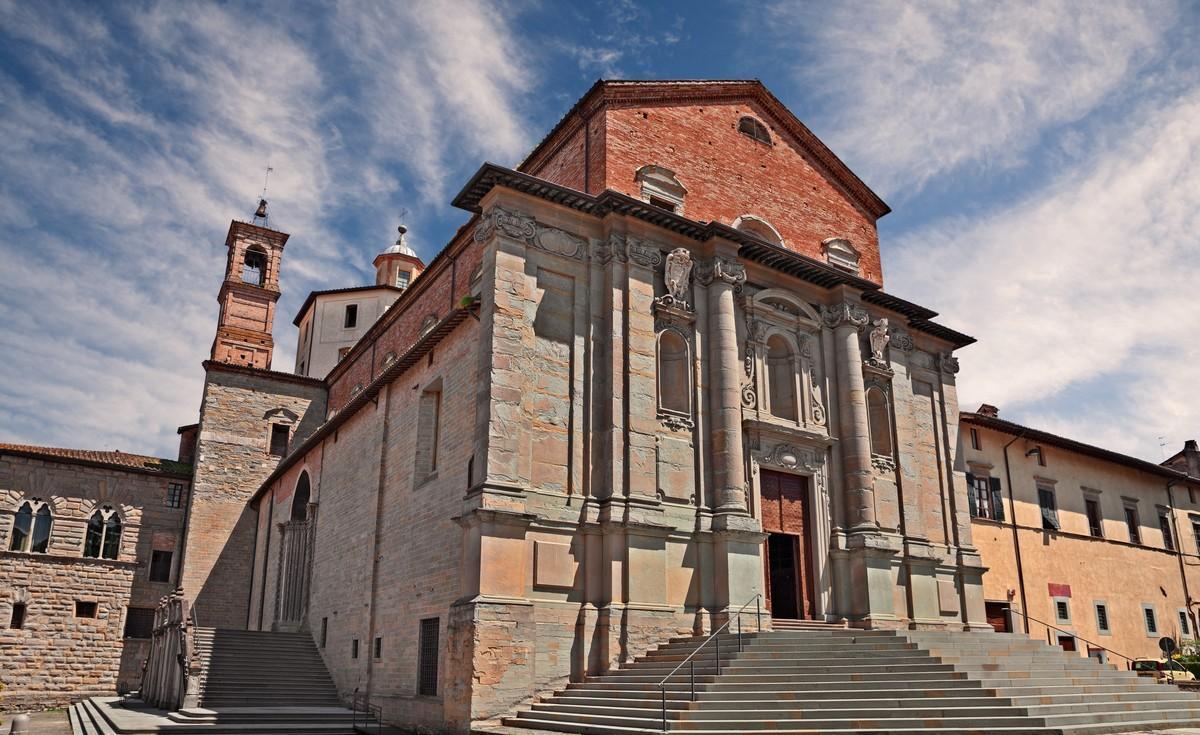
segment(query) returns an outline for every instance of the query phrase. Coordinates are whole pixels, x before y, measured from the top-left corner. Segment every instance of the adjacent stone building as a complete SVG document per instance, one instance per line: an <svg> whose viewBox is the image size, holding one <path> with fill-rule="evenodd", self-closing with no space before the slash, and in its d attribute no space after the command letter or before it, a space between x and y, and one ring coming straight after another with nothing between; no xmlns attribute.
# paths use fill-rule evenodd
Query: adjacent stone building
<svg viewBox="0 0 1200 735"><path fill-rule="evenodd" d="M1162 466L1005 421L994 406L983 405L974 413L962 413L961 455L966 466L974 537L987 570L984 583L988 619L997 629L1023 632L1126 667L1129 658L1161 656L1158 640L1166 635L1180 642L1197 638L1197 593L1200 589L1200 470L1200 452L1193 441Z"/></svg>
<svg viewBox="0 0 1200 735"><path fill-rule="evenodd" d="M190 494L191 466L142 455L0 444L0 662L0 710L64 705L87 694L105 694L137 688L154 609L158 599L175 588L186 512Z"/></svg>

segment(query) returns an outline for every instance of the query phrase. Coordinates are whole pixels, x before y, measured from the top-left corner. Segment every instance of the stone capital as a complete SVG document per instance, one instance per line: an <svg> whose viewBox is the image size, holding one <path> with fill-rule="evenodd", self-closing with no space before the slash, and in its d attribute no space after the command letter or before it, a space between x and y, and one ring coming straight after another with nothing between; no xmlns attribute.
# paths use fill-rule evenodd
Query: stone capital
<svg viewBox="0 0 1200 735"><path fill-rule="evenodd" d="M747 276L744 266L732 260L718 256L716 256L709 260L698 263L696 269L696 275L697 281L706 286L716 281L721 281L735 287L739 287L745 283Z"/></svg>
<svg viewBox="0 0 1200 735"><path fill-rule="evenodd" d="M860 329L868 324L869 317L864 309L850 302L844 302L839 304L822 307L822 321L825 326L835 328L844 324Z"/></svg>

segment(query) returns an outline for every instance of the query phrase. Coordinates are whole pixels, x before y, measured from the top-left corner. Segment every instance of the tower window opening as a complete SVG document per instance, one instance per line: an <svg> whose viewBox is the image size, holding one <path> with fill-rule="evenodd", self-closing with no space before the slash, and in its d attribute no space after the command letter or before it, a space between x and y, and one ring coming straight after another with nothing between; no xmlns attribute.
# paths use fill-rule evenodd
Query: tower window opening
<svg viewBox="0 0 1200 735"><path fill-rule="evenodd" d="M290 427L282 424L272 424L271 429L269 452L272 456L283 457L287 453L290 436Z"/></svg>
<svg viewBox="0 0 1200 735"><path fill-rule="evenodd" d="M12 608L9 626L10 629L20 629L24 627L26 617L27 609L26 603L13 603Z"/></svg>
<svg viewBox="0 0 1200 735"><path fill-rule="evenodd" d="M266 253L256 246L252 246L246 250L243 258L242 281L249 284L261 286L264 284L267 261Z"/></svg>
<svg viewBox="0 0 1200 735"><path fill-rule="evenodd" d="M354 328L357 323L357 304L349 304L345 306L344 323L344 328Z"/></svg>
<svg viewBox="0 0 1200 735"><path fill-rule="evenodd" d="M398 270L396 276L396 285L398 288L405 289L410 285L410 274L408 271Z"/></svg>

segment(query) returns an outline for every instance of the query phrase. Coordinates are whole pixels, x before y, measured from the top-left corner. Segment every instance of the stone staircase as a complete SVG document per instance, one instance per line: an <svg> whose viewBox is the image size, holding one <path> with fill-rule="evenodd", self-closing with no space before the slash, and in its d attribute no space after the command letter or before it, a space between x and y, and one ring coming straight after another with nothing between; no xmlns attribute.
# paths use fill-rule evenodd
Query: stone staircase
<svg viewBox="0 0 1200 735"><path fill-rule="evenodd" d="M820 624L775 622L776 631L744 635L740 652L736 635L720 635L720 667L713 642L695 657L696 699L691 701L690 666L682 667L667 686L667 729L717 733L768 731L793 734L840 733L1070 733L1118 732L1200 724L1200 697L1025 637L1010 634L907 631L861 631ZM676 638L620 669L569 687L537 701L502 722L506 728L612 735L663 730L659 681L692 652L703 638Z"/></svg>
<svg viewBox="0 0 1200 735"><path fill-rule="evenodd" d="M202 670L200 703L205 709L264 706L341 706L336 689L309 633L285 633L204 628L196 628L197 650L203 663Z"/></svg>
<svg viewBox="0 0 1200 735"><path fill-rule="evenodd" d="M259 733L263 735L353 735L352 712L341 705L334 685L309 634L295 634L203 628L195 628L196 644L202 663L200 707L170 713L144 706L139 700L123 700L112 697L96 697L74 704L68 712L74 735L122 735L158 733Z"/></svg>

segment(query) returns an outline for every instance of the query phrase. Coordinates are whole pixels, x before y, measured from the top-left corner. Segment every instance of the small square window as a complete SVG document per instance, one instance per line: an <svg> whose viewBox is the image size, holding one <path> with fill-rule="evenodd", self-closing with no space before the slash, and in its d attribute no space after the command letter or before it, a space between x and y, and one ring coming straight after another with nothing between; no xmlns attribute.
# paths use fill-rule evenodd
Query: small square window
<svg viewBox="0 0 1200 735"><path fill-rule="evenodd" d="M1106 603L1096 603L1095 607L1098 631L1102 634L1111 634Z"/></svg>
<svg viewBox="0 0 1200 735"><path fill-rule="evenodd" d="M351 655L352 659L357 659L359 656L359 639L352 639L351 644Z"/></svg>
<svg viewBox="0 0 1200 735"><path fill-rule="evenodd" d="M149 581L154 582L170 582L171 578L171 570L173 553L171 551L153 550L152 555L149 573Z"/></svg>
<svg viewBox="0 0 1200 735"><path fill-rule="evenodd" d="M981 450L981 445L979 433L977 429L971 427L970 432L970 436L972 448L976 450Z"/></svg>
<svg viewBox="0 0 1200 735"><path fill-rule="evenodd" d="M676 211L676 205L674 203L662 198L651 195L648 198L648 203L654 206L673 213Z"/></svg>
<svg viewBox="0 0 1200 735"><path fill-rule="evenodd" d="M373 658L377 660L382 658L382 637L375 637L373 644Z"/></svg>
<svg viewBox="0 0 1200 735"><path fill-rule="evenodd" d="M1103 538L1103 533L1102 518L1100 510L1099 500L1095 498L1085 498L1085 506L1086 514L1089 526L1089 532L1092 537L1099 538Z"/></svg>
<svg viewBox="0 0 1200 735"><path fill-rule="evenodd" d="M155 612L154 608L127 607L124 637L129 638L147 639L152 637Z"/></svg>
<svg viewBox="0 0 1200 735"><path fill-rule="evenodd" d="M1051 530L1058 531L1060 528L1057 512L1055 495L1053 490L1048 488L1038 487L1038 497L1042 520L1042 526L1044 530Z"/></svg>
<svg viewBox="0 0 1200 735"><path fill-rule="evenodd" d="M97 618L98 603L93 601L89 601L75 600L75 617L80 618Z"/></svg>
<svg viewBox="0 0 1200 735"><path fill-rule="evenodd" d="M1144 620L1147 636L1155 636L1158 634L1155 609L1151 605L1145 604L1143 606Z"/></svg>
<svg viewBox="0 0 1200 735"><path fill-rule="evenodd" d="M13 603L12 608L9 626L10 629L20 629L24 627L26 617L27 609L26 603Z"/></svg>
<svg viewBox="0 0 1200 735"><path fill-rule="evenodd" d="M1069 600L1062 598L1056 598L1054 601L1055 614L1057 623L1071 623L1070 615Z"/></svg>
<svg viewBox="0 0 1200 735"><path fill-rule="evenodd" d="M1164 548L1169 551L1175 551L1175 546L1170 515L1168 509L1159 509L1158 515L1160 528L1163 538Z"/></svg>
<svg viewBox="0 0 1200 735"><path fill-rule="evenodd" d="M321 620L320 635L320 648L325 648L327 643L328 625L328 618L324 616Z"/></svg>
<svg viewBox="0 0 1200 735"><path fill-rule="evenodd" d="M290 427L282 424L271 424L270 447L270 454L274 456L281 457L285 456L287 452L290 436Z"/></svg>
<svg viewBox="0 0 1200 735"><path fill-rule="evenodd" d="M172 482L168 484L165 501L166 507L179 508L182 506L184 487L183 483Z"/></svg>
<svg viewBox="0 0 1200 735"><path fill-rule="evenodd" d="M436 696L438 679L439 637L439 618L434 618L420 620L418 651L418 694L424 696Z"/></svg>
<svg viewBox="0 0 1200 735"><path fill-rule="evenodd" d="M1130 543L1137 544L1141 544L1140 529L1140 521L1136 506L1131 504L1126 504L1124 510Z"/></svg>
<svg viewBox="0 0 1200 735"><path fill-rule="evenodd" d="M1189 621L1187 613L1184 609L1178 612L1179 618L1181 636L1191 636Z"/></svg>
<svg viewBox="0 0 1200 735"><path fill-rule="evenodd" d="M357 304L349 304L345 306L344 321L344 328L350 329L356 327L357 323Z"/></svg>

